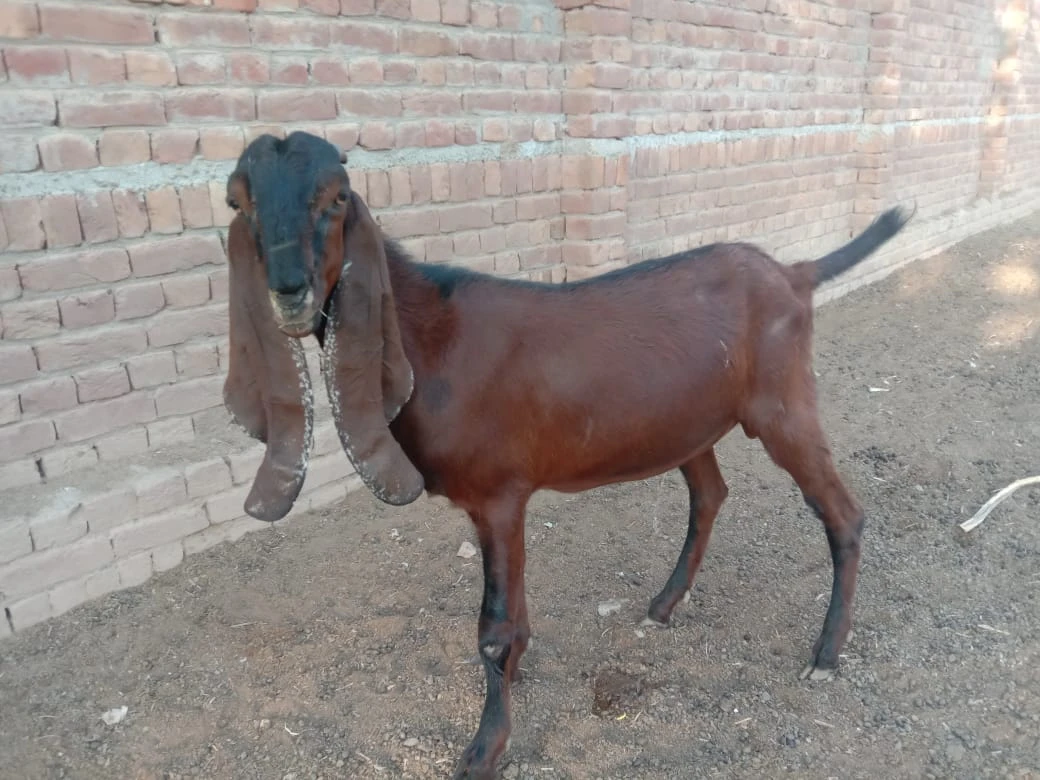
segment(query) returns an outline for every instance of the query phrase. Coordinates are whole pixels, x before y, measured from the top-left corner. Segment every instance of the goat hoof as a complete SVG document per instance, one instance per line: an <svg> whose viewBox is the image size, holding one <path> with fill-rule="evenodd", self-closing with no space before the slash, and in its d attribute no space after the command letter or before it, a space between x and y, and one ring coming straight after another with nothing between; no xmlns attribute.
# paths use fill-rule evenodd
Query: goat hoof
<svg viewBox="0 0 1040 780"><path fill-rule="evenodd" d="M647 615L640 624L641 627L654 627L662 629L667 629L670 625L666 622L662 622Z"/></svg>
<svg viewBox="0 0 1040 780"><path fill-rule="evenodd" d="M453 775L453 780L494 780L496 776L495 767L495 761L487 761L486 751L481 747L476 749L472 744L465 752Z"/></svg>
<svg viewBox="0 0 1040 780"><path fill-rule="evenodd" d="M813 664L808 664L802 671L799 676L799 680L822 681L830 680L834 675L834 669L818 667Z"/></svg>

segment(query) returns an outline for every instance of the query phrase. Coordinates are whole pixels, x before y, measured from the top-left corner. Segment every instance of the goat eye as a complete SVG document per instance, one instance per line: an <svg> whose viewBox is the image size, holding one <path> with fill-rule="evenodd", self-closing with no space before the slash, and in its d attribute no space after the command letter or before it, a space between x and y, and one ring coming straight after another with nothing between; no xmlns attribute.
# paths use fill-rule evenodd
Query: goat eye
<svg viewBox="0 0 1040 780"><path fill-rule="evenodd" d="M340 191L336 198L336 204L342 205L346 203L348 199L348 193L345 191Z"/></svg>
<svg viewBox="0 0 1040 780"><path fill-rule="evenodd" d="M240 207L237 201L229 197L226 201L228 207L233 210L238 211Z"/></svg>

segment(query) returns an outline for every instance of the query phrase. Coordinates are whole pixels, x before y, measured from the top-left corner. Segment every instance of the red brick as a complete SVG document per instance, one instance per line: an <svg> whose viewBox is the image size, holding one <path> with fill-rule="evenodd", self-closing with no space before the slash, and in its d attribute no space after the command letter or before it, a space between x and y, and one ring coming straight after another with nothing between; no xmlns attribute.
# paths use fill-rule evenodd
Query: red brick
<svg viewBox="0 0 1040 780"><path fill-rule="evenodd" d="M19 394L13 390L0 391L0 426L9 424L20 420L22 414L19 397Z"/></svg>
<svg viewBox="0 0 1040 780"><path fill-rule="evenodd" d="M4 267L0 269L0 302L4 302L16 299L21 296L21 282L16 267Z"/></svg>
<svg viewBox="0 0 1040 780"><path fill-rule="evenodd" d="M454 36L446 33L416 28L403 28L400 34L400 52L420 57L442 57L453 56L459 53L459 46Z"/></svg>
<svg viewBox="0 0 1040 780"><path fill-rule="evenodd" d="M214 494L232 487L231 473L227 464L222 458L213 458L206 461L186 466L185 473L189 498L197 498Z"/></svg>
<svg viewBox="0 0 1040 780"><path fill-rule="evenodd" d="M211 13L177 13L172 12L160 14L157 26L160 43L171 47L249 46L251 42L247 17L240 15Z"/></svg>
<svg viewBox="0 0 1040 780"><path fill-rule="evenodd" d="M258 96L257 111L259 120L285 122L307 120L331 120L337 117L335 95L331 92L317 92L310 90L281 90L273 93L262 93Z"/></svg>
<svg viewBox="0 0 1040 780"><path fill-rule="evenodd" d="M87 85L99 85L125 82L127 70L123 52L98 49L71 48L68 53L69 68L73 81L78 84Z"/></svg>
<svg viewBox="0 0 1040 780"><path fill-rule="evenodd" d="M163 290L166 306L170 308L183 308L201 305L209 300L209 279L208 274L192 274L188 275L180 275L164 280L161 284Z"/></svg>
<svg viewBox="0 0 1040 780"><path fill-rule="evenodd" d="M416 81L417 70L414 63L406 61L393 61L387 62L383 65L383 79L386 84L397 84L412 83Z"/></svg>
<svg viewBox="0 0 1040 780"><path fill-rule="evenodd" d="M384 122L367 122L362 127L359 137L359 144L364 148L372 150L389 149L394 148L394 130L390 125Z"/></svg>
<svg viewBox="0 0 1040 780"><path fill-rule="evenodd" d="M484 167L482 163L457 163L452 165L449 173L450 183L450 200L457 201L478 200L484 195Z"/></svg>
<svg viewBox="0 0 1040 780"><path fill-rule="evenodd" d="M401 115L402 108L400 95L394 93L384 93L367 90L339 90L337 96L338 110L340 114L361 116L394 117Z"/></svg>
<svg viewBox="0 0 1040 780"><path fill-rule="evenodd" d="M389 178L386 172L381 170L369 171L367 175L367 202L370 207L375 208L383 208L389 205L390 199Z"/></svg>
<svg viewBox="0 0 1040 780"><path fill-rule="evenodd" d="M75 514L77 518L85 522L91 534L100 534L109 530L113 527L137 516L136 497L132 491L126 488L122 488L104 493L84 497Z"/></svg>
<svg viewBox="0 0 1040 780"><path fill-rule="evenodd" d="M349 151L357 145L359 138L360 127L355 124L326 125L326 138L329 142L337 145L344 151Z"/></svg>
<svg viewBox="0 0 1040 780"><path fill-rule="evenodd" d="M195 378L215 375L219 370L219 364L217 350L214 345L199 344L181 347L175 350L175 360L179 378Z"/></svg>
<svg viewBox="0 0 1040 780"><path fill-rule="evenodd" d="M150 44L154 42L151 19L149 13L128 9L93 7L88 14L78 13L75 6L43 2L40 8L40 21L44 36L56 39L112 44Z"/></svg>
<svg viewBox="0 0 1040 780"><path fill-rule="evenodd" d="M0 526L0 564L5 564L31 553L33 548L28 524L25 520L12 518Z"/></svg>
<svg viewBox="0 0 1040 780"><path fill-rule="evenodd" d="M483 120L483 138L485 142L490 142L494 143L501 142L508 140L509 127L508 120L504 118L496 117Z"/></svg>
<svg viewBox="0 0 1040 780"><path fill-rule="evenodd" d="M483 33L471 33L462 34L459 40L458 50L460 55L469 56L478 60L484 60L497 62L513 60L513 38L509 36Z"/></svg>
<svg viewBox="0 0 1040 780"><path fill-rule="evenodd" d="M143 552L118 560L116 566L119 576L120 584L124 589L138 586L144 583L151 577L153 573L151 556L149 552Z"/></svg>
<svg viewBox="0 0 1040 780"><path fill-rule="evenodd" d="M426 143L428 147L444 147L453 145L455 141L455 127L453 123L438 119L431 119L426 121L425 130Z"/></svg>
<svg viewBox="0 0 1040 780"><path fill-rule="evenodd" d="M403 95L402 106L405 115L436 116L454 115L460 113L466 100L466 96L456 94L425 91L421 91Z"/></svg>
<svg viewBox="0 0 1040 780"><path fill-rule="evenodd" d="M23 289L42 292L75 288L101 283L109 283L128 277L131 271L125 249L110 248L88 250L70 254L52 255L18 266Z"/></svg>
<svg viewBox="0 0 1040 780"><path fill-rule="evenodd" d="M52 299L38 299L7 304L3 310L3 338L7 340L36 339L57 333L60 329L60 317L56 302Z"/></svg>
<svg viewBox="0 0 1040 780"><path fill-rule="evenodd" d="M16 0L7 0L0 8L0 38L31 38L39 35L40 27L37 9L35 2L20 2Z"/></svg>
<svg viewBox="0 0 1040 780"><path fill-rule="evenodd" d="M222 128L201 128L200 133L200 150L203 157L208 160L223 160L236 159L244 149L243 135L241 129L236 127L226 127Z"/></svg>
<svg viewBox="0 0 1040 780"><path fill-rule="evenodd" d="M0 465L0 490L40 484L42 480L34 458L28 458ZM0 550L3 550L3 541L0 539Z"/></svg>
<svg viewBox="0 0 1040 780"><path fill-rule="evenodd" d="M213 0L214 7L218 9L245 12L251 12L257 9L257 0Z"/></svg>
<svg viewBox="0 0 1040 780"><path fill-rule="evenodd" d="M292 54L282 54L271 57L271 83L286 86L291 85L302 86L309 83L311 74L308 68L307 58L302 55Z"/></svg>
<svg viewBox="0 0 1040 780"><path fill-rule="evenodd" d="M166 111L171 122L190 122L194 120L233 121L250 121L256 118L253 94L251 90L234 88L221 90L201 89L182 89L166 95Z"/></svg>
<svg viewBox="0 0 1040 780"><path fill-rule="evenodd" d="M185 228L192 229L207 227L211 226L213 222L209 194L209 189L207 185L198 185L194 186L181 188L179 192L180 210Z"/></svg>
<svg viewBox="0 0 1040 780"><path fill-rule="evenodd" d="M27 172L35 170L39 165L39 157L35 134L29 133L23 133L5 132L4 144L0 144L0 173L19 172Z"/></svg>
<svg viewBox="0 0 1040 780"><path fill-rule="evenodd" d="M156 352L132 358L128 361L127 367L133 389L142 389L176 381L177 374L174 355L172 351Z"/></svg>
<svg viewBox="0 0 1040 780"><path fill-rule="evenodd" d="M140 193L126 190L116 190L111 193L118 227L121 236L131 238L142 236L148 231L149 226L146 205L143 197Z"/></svg>
<svg viewBox="0 0 1040 780"><path fill-rule="evenodd" d="M215 302L226 302L228 299L228 276L227 269L225 268L213 272L209 275L210 289L210 298Z"/></svg>
<svg viewBox="0 0 1040 780"><path fill-rule="evenodd" d="M64 94L59 99L59 113L61 124L68 127L97 127L143 125L162 125L166 123L162 99L158 93L126 91L91 94L78 91Z"/></svg>
<svg viewBox="0 0 1040 780"><path fill-rule="evenodd" d="M411 7L410 0L375 0L375 9L377 15L401 20L405 20L409 19L411 12Z"/></svg>
<svg viewBox="0 0 1040 780"><path fill-rule="evenodd" d="M66 580L75 578L97 570L113 558L112 548L107 537L87 537L72 544L25 556L0 569L0 589L8 599L19 598Z"/></svg>
<svg viewBox="0 0 1040 780"><path fill-rule="evenodd" d="M151 152L153 161L164 164L188 162L195 157L198 148L199 134L197 130L185 128L176 128L155 131L151 135Z"/></svg>
<svg viewBox="0 0 1040 780"><path fill-rule="evenodd" d="M76 205L84 239L87 244L107 242L118 238L118 227L110 191L103 191L76 196Z"/></svg>
<svg viewBox="0 0 1040 780"><path fill-rule="evenodd" d="M422 122L403 122L396 125L395 132L395 145L397 148L424 147L426 144L425 131L425 124Z"/></svg>
<svg viewBox="0 0 1040 780"><path fill-rule="evenodd" d="M95 143L82 135L66 133L59 133L41 138L39 145L40 153L44 169L48 171L60 171L90 168L98 166L98 156Z"/></svg>
<svg viewBox="0 0 1040 780"><path fill-rule="evenodd" d="M54 124L57 117L54 97L51 93L18 89L20 90L0 93L0 126L44 126Z"/></svg>
<svg viewBox="0 0 1040 780"><path fill-rule="evenodd" d="M40 369L44 371L59 371L100 362L121 359L142 352L148 343L143 329L136 327L107 328L102 337L97 334L89 336L72 336L36 345L35 350Z"/></svg>
<svg viewBox="0 0 1040 780"><path fill-rule="evenodd" d="M93 442L100 461L112 461L148 452L148 441L147 432L144 427L137 427L107 435ZM131 493L131 497L136 503L136 497ZM92 527L92 531L97 530ZM123 515L127 517L131 515Z"/></svg>
<svg viewBox="0 0 1040 780"><path fill-rule="evenodd" d="M151 230L153 233L168 234L180 233L182 229L179 198L175 189L171 186L145 192L145 201Z"/></svg>
<svg viewBox="0 0 1040 780"><path fill-rule="evenodd" d="M195 435L191 417L178 417L159 420L148 425L147 429L149 449L156 450L181 444L192 442Z"/></svg>
<svg viewBox="0 0 1040 780"><path fill-rule="evenodd" d="M205 513L201 507L186 506L137 520L114 529L111 535L113 548L117 556L122 557L160 545L167 544L203 529L209 524Z"/></svg>
<svg viewBox="0 0 1040 780"><path fill-rule="evenodd" d="M41 469L48 479L52 479L68 473L96 465L98 458L97 452L92 446L84 445L53 448L41 454ZM85 525L81 528L85 533Z"/></svg>
<svg viewBox="0 0 1040 780"><path fill-rule="evenodd" d="M482 203L471 203L467 204L442 208L439 214L441 232L449 233L461 230L486 228L493 225L492 212L490 204Z"/></svg>
<svg viewBox="0 0 1040 780"><path fill-rule="evenodd" d="M327 49L330 44L329 26L327 22L302 18L287 18L271 16L260 16L254 18L252 29L252 43L259 48L267 47Z"/></svg>
<svg viewBox="0 0 1040 780"><path fill-rule="evenodd" d="M157 282L147 282L137 284L123 285L116 288L114 296L115 315L118 320L131 319L149 316L161 310L165 304L161 284Z"/></svg>
<svg viewBox="0 0 1040 780"><path fill-rule="evenodd" d="M310 72L316 83L331 85L345 85L350 83L349 70L349 63L341 57L331 56L323 56L312 59Z"/></svg>
<svg viewBox="0 0 1040 780"><path fill-rule="evenodd" d="M437 23L441 21L441 13L440 0L410 0L411 6L411 15L413 19L423 22L430 22Z"/></svg>
<svg viewBox="0 0 1040 780"><path fill-rule="evenodd" d="M37 360L33 350L29 345L20 345L4 346L0 345L0 384L5 384L22 381L34 378L38 374Z"/></svg>
<svg viewBox="0 0 1040 780"><path fill-rule="evenodd" d="M270 64L268 55L261 53L248 53L242 52L227 55L229 77L232 82L250 84L267 84L270 80Z"/></svg>
<svg viewBox="0 0 1040 780"><path fill-rule="evenodd" d="M148 395L141 393L134 393L111 400L96 402L56 416L55 421L59 439L64 442L74 442L86 440L132 424L143 423L155 419L155 404Z"/></svg>
<svg viewBox="0 0 1040 780"><path fill-rule="evenodd" d="M163 313L152 318L147 327L148 342L151 347L163 347L177 345L195 338L225 336L228 330L226 306L214 305Z"/></svg>
<svg viewBox="0 0 1040 780"><path fill-rule="evenodd" d="M14 84L57 85L67 84L69 80L69 68L65 50L61 48L46 46L34 47L6 47L3 52L3 58L8 74L9 80Z"/></svg>
<svg viewBox="0 0 1040 780"><path fill-rule="evenodd" d="M137 84L152 86L173 86L177 84L176 70L172 60L167 53L158 51L126 51L125 56L125 61L128 80Z"/></svg>
<svg viewBox="0 0 1040 780"><path fill-rule="evenodd" d="M459 26L468 26L470 19L470 4L469 0L441 0L441 21L445 24Z"/></svg>
<svg viewBox="0 0 1040 780"><path fill-rule="evenodd" d="M0 427L0 452L4 460L12 460L38 452L52 445L56 440L53 424L48 420L34 420Z"/></svg>
<svg viewBox="0 0 1040 780"><path fill-rule="evenodd" d="M227 227L230 223L234 213L227 205L226 200L226 185L222 182L214 181L209 184L210 205L213 216L213 224L217 227Z"/></svg>
<svg viewBox="0 0 1040 780"><path fill-rule="evenodd" d="M476 145L479 141L479 137L477 125L466 122L457 122L455 125L455 143L459 145Z"/></svg>
<svg viewBox="0 0 1040 780"><path fill-rule="evenodd" d="M112 320L115 316L114 301L112 293L106 290L87 292L61 299L58 303L61 314L61 322L63 327L67 329L74 329L98 325Z"/></svg>
<svg viewBox="0 0 1040 780"><path fill-rule="evenodd" d="M176 69L178 84L192 86L223 83L225 81L226 63L222 54L211 52L182 52L177 54L176 63Z"/></svg>
<svg viewBox="0 0 1040 780"><path fill-rule="evenodd" d="M82 233L74 195L57 195L44 198L40 202L41 210L48 248L61 248L79 245L82 241Z"/></svg>
<svg viewBox="0 0 1040 780"><path fill-rule="evenodd" d="M339 13L339 0L300 0L300 7L306 9L329 16L337 16Z"/></svg>
<svg viewBox="0 0 1040 780"><path fill-rule="evenodd" d="M130 392L130 384L125 366L90 369L79 373L74 376L79 403L110 399L124 395Z"/></svg>
<svg viewBox="0 0 1040 780"><path fill-rule="evenodd" d="M224 262L224 254L222 245L216 236L184 236L171 239L160 239L137 245L130 248L130 261L135 277L146 277L186 270L197 266L211 264L220 264Z"/></svg>
<svg viewBox="0 0 1040 780"><path fill-rule="evenodd" d="M150 159L150 145L149 134L142 130L104 130L101 135L98 143L100 161L102 166L115 166L135 164L146 161Z"/></svg>
<svg viewBox="0 0 1040 780"><path fill-rule="evenodd" d="M222 403L223 376L218 375L195 379L181 380L175 384L159 387L155 393L155 401L157 410L160 417L189 414L217 406Z"/></svg>
<svg viewBox="0 0 1040 780"><path fill-rule="evenodd" d="M376 58L357 58L349 61L349 82L356 85L382 85L384 78L383 64Z"/></svg>
<svg viewBox="0 0 1040 780"><path fill-rule="evenodd" d="M41 380L25 385L19 391L20 402L23 413L27 415L43 415L76 407L77 401L75 384L71 377L64 376Z"/></svg>

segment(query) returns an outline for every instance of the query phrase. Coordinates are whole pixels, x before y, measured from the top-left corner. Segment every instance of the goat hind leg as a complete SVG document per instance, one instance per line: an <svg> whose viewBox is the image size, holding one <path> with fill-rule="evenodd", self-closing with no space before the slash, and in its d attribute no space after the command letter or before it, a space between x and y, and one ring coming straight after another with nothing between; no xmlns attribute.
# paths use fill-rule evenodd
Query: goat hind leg
<svg viewBox="0 0 1040 780"><path fill-rule="evenodd" d="M801 679L823 680L831 677L838 664L839 655L851 628L853 604L859 565L861 540L863 528L863 511L836 471L815 407L803 405L798 410L793 409L780 422L763 430L760 437L771 458L791 475L802 492L805 502L823 523L833 566L832 592L820 636L814 644L811 660L800 675Z"/></svg>
<svg viewBox="0 0 1040 780"><path fill-rule="evenodd" d="M528 643L529 629L524 592L525 553L523 532L526 498L499 501L483 510L470 513L480 540L484 578L484 590L478 629L479 655L485 671L486 685L485 701L477 733L464 752L454 774L454 779L489 780L494 777L496 764L507 748L511 727L511 703L510 684L516 673L519 660Z"/></svg>
<svg viewBox="0 0 1040 780"><path fill-rule="evenodd" d="M714 450L709 449L679 467L688 485L690 506L687 535L677 562L665 586L651 602L643 625L667 627L676 604L689 592L707 548L715 519L729 491L719 469Z"/></svg>

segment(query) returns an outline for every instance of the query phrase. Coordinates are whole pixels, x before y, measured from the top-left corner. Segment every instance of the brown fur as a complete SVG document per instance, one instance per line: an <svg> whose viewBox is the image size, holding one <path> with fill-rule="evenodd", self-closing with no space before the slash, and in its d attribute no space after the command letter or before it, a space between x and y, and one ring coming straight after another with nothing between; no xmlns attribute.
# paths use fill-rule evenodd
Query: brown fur
<svg viewBox="0 0 1040 780"><path fill-rule="evenodd" d="M648 621L666 626L677 602L691 586L727 489L715 458L713 446L736 425L763 443L771 458L791 475L825 527L834 569L830 606L803 677L824 678L834 669L850 626L862 529L862 510L836 472L818 417L812 368L812 294L817 285L857 264L902 229L909 217L893 209L843 247L816 261L785 267L751 245L715 245L634 266L577 284L537 285L413 263L392 241L384 241L355 194L351 214L336 216L345 236L346 277L321 279L346 316L330 316L329 326L338 330L333 348L322 325L314 331L349 376L334 371L329 392L352 385L358 398L346 407L340 433L363 431L384 455L364 479L380 499L405 503L422 489L445 496L471 516L480 542L484 571L484 593L477 640L488 681L480 727L456 769L455 777L491 778L511 731L510 688L530 635L524 588L524 522L527 500L539 488L573 492L679 469L688 483L691 506L687 538L670 578L650 604ZM301 278L294 267L274 266L279 279ZM323 275L337 259L326 249ZM238 379L239 393L250 399L251 387ZM406 479L394 494L396 474ZM407 399L398 415L394 399Z"/></svg>

